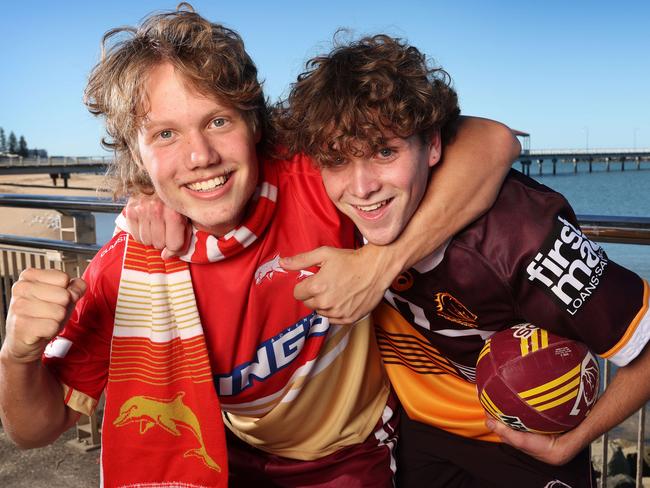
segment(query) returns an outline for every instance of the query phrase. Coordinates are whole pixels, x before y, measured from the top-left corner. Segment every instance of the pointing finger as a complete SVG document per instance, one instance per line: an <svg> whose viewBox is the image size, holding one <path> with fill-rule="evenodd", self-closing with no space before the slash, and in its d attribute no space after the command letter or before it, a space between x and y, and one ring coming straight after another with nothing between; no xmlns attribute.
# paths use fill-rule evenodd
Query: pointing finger
<svg viewBox="0 0 650 488"><path fill-rule="evenodd" d="M313 266L318 266L322 263L323 257L323 248L317 248L317 249L303 253L288 257L281 258L280 264L284 269L296 271Z"/></svg>

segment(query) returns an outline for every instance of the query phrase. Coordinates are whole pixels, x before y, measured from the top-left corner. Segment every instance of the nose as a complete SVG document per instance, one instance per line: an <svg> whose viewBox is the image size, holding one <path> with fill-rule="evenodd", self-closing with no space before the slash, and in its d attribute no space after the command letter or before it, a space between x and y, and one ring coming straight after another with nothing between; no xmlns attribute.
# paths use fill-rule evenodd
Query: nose
<svg viewBox="0 0 650 488"><path fill-rule="evenodd" d="M218 150L206 135L200 132L190 136L188 143L189 145L189 156L188 167L191 169L197 169L219 163L220 159Z"/></svg>
<svg viewBox="0 0 650 488"><path fill-rule="evenodd" d="M350 165L348 188L351 194L356 197L362 199L368 198L375 192L381 188L381 183L374 171L371 164L364 164L364 162L359 160L354 160Z"/></svg>

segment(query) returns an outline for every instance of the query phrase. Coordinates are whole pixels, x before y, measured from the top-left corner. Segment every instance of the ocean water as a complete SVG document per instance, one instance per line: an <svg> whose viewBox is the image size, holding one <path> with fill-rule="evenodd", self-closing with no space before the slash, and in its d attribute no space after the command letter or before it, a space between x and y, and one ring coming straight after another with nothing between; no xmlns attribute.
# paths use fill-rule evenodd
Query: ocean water
<svg viewBox="0 0 650 488"><path fill-rule="evenodd" d="M573 164L558 165L558 174L537 176L535 165L531 166L531 177L543 184L563 194L571 204L577 214L644 217L650 217L650 165L645 163L639 171L629 165L624 172L620 172L620 164L612 164L611 172L606 172L604 163L600 164L594 163L594 172L588 173L586 165L580 165L578 174L573 174ZM650 245L637 245L602 243L610 259L634 271L645 279L650 280ZM549 163L545 169L550 173L551 168ZM515 164L515 169L520 169L519 165Z"/></svg>

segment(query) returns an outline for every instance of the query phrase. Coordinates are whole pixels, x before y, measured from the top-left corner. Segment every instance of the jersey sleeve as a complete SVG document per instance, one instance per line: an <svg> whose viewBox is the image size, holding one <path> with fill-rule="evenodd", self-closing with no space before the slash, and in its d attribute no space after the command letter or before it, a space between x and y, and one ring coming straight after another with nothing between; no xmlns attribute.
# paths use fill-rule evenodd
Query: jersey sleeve
<svg viewBox="0 0 650 488"><path fill-rule="evenodd" d="M114 237L93 259L82 277L87 283L87 291L77 304L69 320L60 334L49 343L43 355L43 361L63 385L66 404L76 411L88 415L94 410L107 382L113 323L124 245L124 233Z"/></svg>
<svg viewBox="0 0 650 488"><path fill-rule="evenodd" d="M502 274L511 287L515 305L524 320L562 336L578 340L588 345L592 351L620 366L625 366L641 353L650 338L650 320L648 312L648 284L633 272L613 262L599 245L586 237L579 228L575 214L566 200L559 194L541 185L514 179L504 191L506 197L494 214L490 224L495 230L484 235L490 236L486 241Z"/></svg>

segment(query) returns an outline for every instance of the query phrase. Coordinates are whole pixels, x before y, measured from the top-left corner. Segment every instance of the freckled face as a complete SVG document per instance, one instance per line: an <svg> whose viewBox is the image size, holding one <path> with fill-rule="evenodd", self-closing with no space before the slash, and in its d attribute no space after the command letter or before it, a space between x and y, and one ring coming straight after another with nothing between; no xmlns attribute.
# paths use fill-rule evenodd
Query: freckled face
<svg viewBox="0 0 650 488"><path fill-rule="evenodd" d="M339 165L322 168L321 172L325 188L330 198L341 212L350 217L364 237L371 243L381 245L388 244L397 238L406 226L423 198L428 182L429 169L440 160L440 137L437 133L428 144L423 143L419 135L415 135L405 139L399 138L389 139L387 146L371 157L351 158Z"/></svg>
<svg viewBox="0 0 650 488"><path fill-rule="evenodd" d="M150 109L137 136L137 143L142 162L152 181L157 194L166 205L191 219L198 228L220 236L230 231L241 222L248 202L253 195L258 179L258 164L256 149L260 136L249 125L237 109L230 107L218 100L196 93L170 63L163 63L150 70L145 86Z"/></svg>

